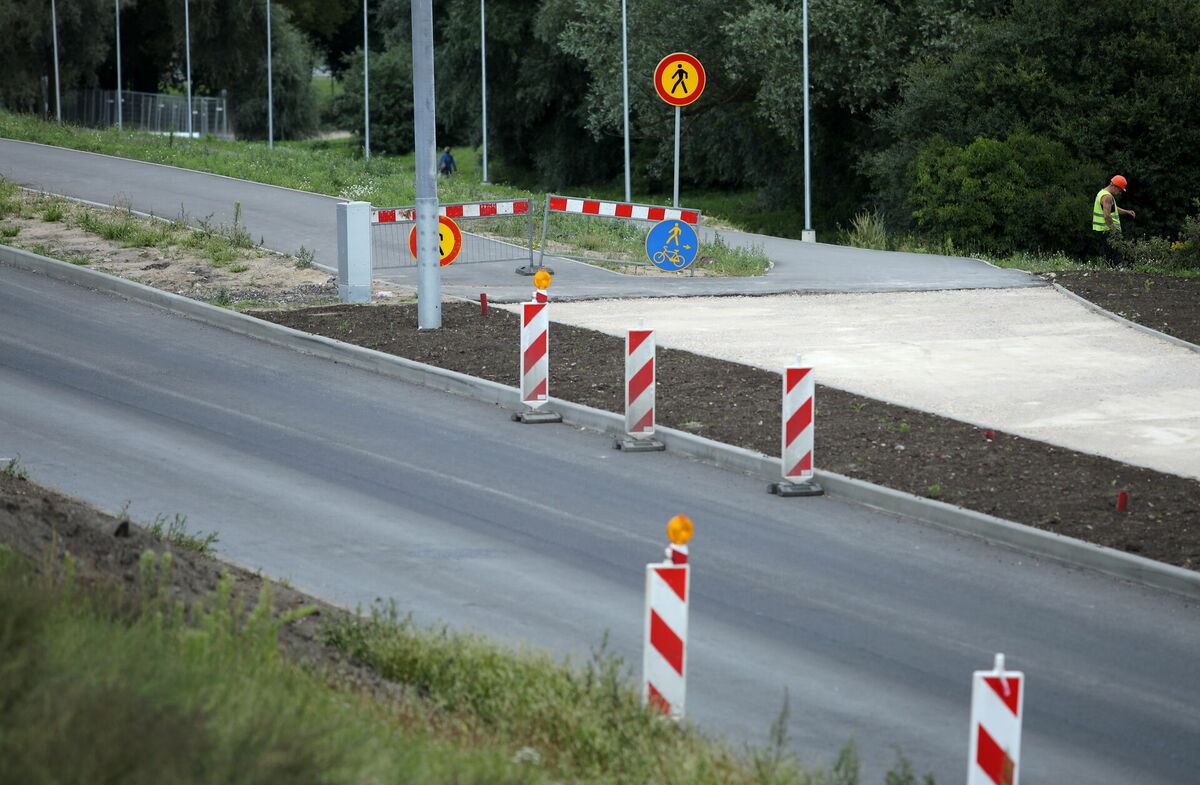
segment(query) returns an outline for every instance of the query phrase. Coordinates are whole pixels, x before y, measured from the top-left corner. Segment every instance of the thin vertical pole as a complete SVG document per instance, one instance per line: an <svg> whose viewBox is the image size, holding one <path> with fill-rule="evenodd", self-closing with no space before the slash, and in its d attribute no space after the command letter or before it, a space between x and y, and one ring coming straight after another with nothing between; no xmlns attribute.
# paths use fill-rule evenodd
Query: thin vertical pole
<svg viewBox="0 0 1200 785"><path fill-rule="evenodd" d="M270 0L266 0L267 66L268 120L268 143L269 149L273 149L273 93L272 60L271 17Z"/></svg>
<svg viewBox="0 0 1200 785"><path fill-rule="evenodd" d="M803 0L803 7L802 11L803 19L803 74L804 90L803 103L804 125L804 169L805 191L804 201L805 221L805 231L812 232L811 209L811 169L810 136L809 75L808 24L808 0Z"/></svg>
<svg viewBox="0 0 1200 785"><path fill-rule="evenodd" d="M625 187L625 202L632 202L631 191L630 144L629 109L628 64L627 17L627 0L622 0L621 6L622 14L622 42L623 64L623 95L624 117L624 165Z"/></svg>
<svg viewBox="0 0 1200 785"><path fill-rule="evenodd" d="M418 328L423 329L441 328L441 283L439 245L440 239L435 167L436 149L432 0L414 0L411 4L412 36L414 126L414 151L416 182L416 220L418 259Z"/></svg>
<svg viewBox="0 0 1200 785"><path fill-rule="evenodd" d="M189 138L192 138L193 132L192 120L193 112L192 89L192 75L190 57L190 14L189 10L190 0L184 0L185 12L185 50L186 70L187 104L188 132Z"/></svg>
<svg viewBox="0 0 1200 785"><path fill-rule="evenodd" d="M122 101L122 72L121 53L120 30L120 0L115 0L116 36L115 34L116 50L117 84L116 97L116 111L118 130L123 129Z"/></svg>
<svg viewBox="0 0 1200 785"><path fill-rule="evenodd" d="M482 105L482 180L485 184L489 182L488 171L487 100L486 38L486 19L485 8L486 0L480 0L481 40L481 83Z"/></svg>
<svg viewBox="0 0 1200 785"><path fill-rule="evenodd" d="M680 107L675 106L675 133L674 156L674 178L673 201L673 207L679 207L680 156Z"/></svg>
<svg viewBox="0 0 1200 785"><path fill-rule="evenodd" d="M363 0L363 45L364 67L364 160L370 160L370 122L369 99L369 52L368 29L368 0Z"/></svg>
<svg viewBox="0 0 1200 785"><path fill-rule="evenodd" d="M58 51L56 8L56 0L51 0L52 18L52 32L54 63L55 89L56 119L60 125L62 121L60 87L59 62Z"/></svg>

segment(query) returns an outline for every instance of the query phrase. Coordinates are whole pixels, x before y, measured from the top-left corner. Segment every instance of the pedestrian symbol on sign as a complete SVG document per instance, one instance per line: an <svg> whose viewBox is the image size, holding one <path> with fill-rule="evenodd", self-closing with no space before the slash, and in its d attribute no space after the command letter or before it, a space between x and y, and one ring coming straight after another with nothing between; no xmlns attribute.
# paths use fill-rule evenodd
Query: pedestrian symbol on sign
<svg viewBox="0 0 1200 785"><path fill-rule="evenodd" d="M647 235L646 250L648 259L659 268L668 271L680 271L690 266L695 259L698 249L698 236L691 226L676 219L670 219L656 224Z"/></svg>
<svg viewBox="0 0 1200 785"><path fill-rule="evenodd" d="M664 101L678 107L690 104L699 98L705 87L706 77L704 69L698 59L690 54L677 52L669 55L661 60L656 68L653 81L656 92Z"/></svg>

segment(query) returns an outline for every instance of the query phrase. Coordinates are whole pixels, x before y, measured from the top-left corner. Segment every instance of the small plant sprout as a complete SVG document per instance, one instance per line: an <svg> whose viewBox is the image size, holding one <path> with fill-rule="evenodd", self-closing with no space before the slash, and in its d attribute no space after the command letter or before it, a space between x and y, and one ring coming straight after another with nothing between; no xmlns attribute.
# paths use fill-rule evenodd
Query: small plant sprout
<svg viewBox="0 0 1200 785"><path fill-rule="evenodd" d="M315 253L302 245L296 253L294 266L298 269L309 269L314 266L315 258Z"/></svg>

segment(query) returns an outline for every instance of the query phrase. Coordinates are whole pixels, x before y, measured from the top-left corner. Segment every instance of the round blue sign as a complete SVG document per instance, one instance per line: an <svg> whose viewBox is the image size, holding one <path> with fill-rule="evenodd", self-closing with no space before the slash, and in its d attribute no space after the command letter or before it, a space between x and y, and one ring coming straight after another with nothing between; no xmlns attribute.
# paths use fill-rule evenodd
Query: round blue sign
<svg viewBox="0 0 1200 785"><path fill-rule="evenodd" d="M677 271L685 269L693 263L698 251L698 237L695 229L688 224L678 219L669 219L656 224L649 232L646 239L646 251L648 260L662 270Z"/></svg>

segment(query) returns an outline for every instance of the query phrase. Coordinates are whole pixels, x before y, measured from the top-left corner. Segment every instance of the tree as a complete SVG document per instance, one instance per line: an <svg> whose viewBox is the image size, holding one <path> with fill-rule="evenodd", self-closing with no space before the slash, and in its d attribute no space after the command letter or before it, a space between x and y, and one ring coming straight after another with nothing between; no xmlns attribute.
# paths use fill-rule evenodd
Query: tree
<svg viewBox="0 0 1200 785"><path fill-rule="evenodd" d="M1071 156L1106 173L1079 194L1078 232L1088 227L1086 205L1107 176L1119 172L1130 178L1131 188L1126 201L1137 205L1138 217L1131 229L1173 235L1183 224L1195 191L1195 173L1200 167L1200 109L1193 97L1200 93L1200 5L1170 0L1115 0L1094 6L1061 0L1015 0L1012 13L982 26L961 50L943 59L917 64L910 69L899 102L880 118L879 127L892 137L890 147L874 157L871 169L876 187L896 215L911 211L907 199L915 159L925 140L939 133L951 144L966 145L979 136L997 139L1022 130L1060 142Z"/></svg>
<svg viewBox="0 0 1200 785"><path fill-rule="evenodd" d="M0 0L0 30L4 30L4 45L0 50L0 104L22 111L41 113L43 93L42 78L46 77L50 116L54 115L54 67L50 4L44 0ZM112 46L115 20L112 5L104 0L58 0L56 4L60 77L62 91L97 85L96 69Z"/></svg>
<svg viewBox="0 0 1200 785"><path fill-rule="evenodd" d="M918 152L915 165L916 175L908 195L918 227L934 235L949 237L957 247L968 250L1005 253L1020 249L1066 250L1081 254L1093 250L1085 245L1090 236L1079 230L1082 216L1090 211L1089 189L1101 179L1096 166L1076 162L1063 144L1043 137L1026 134L1014 134L1003 140L980 137L965 146L952 145L939 135L932 138Z"/></svg>

